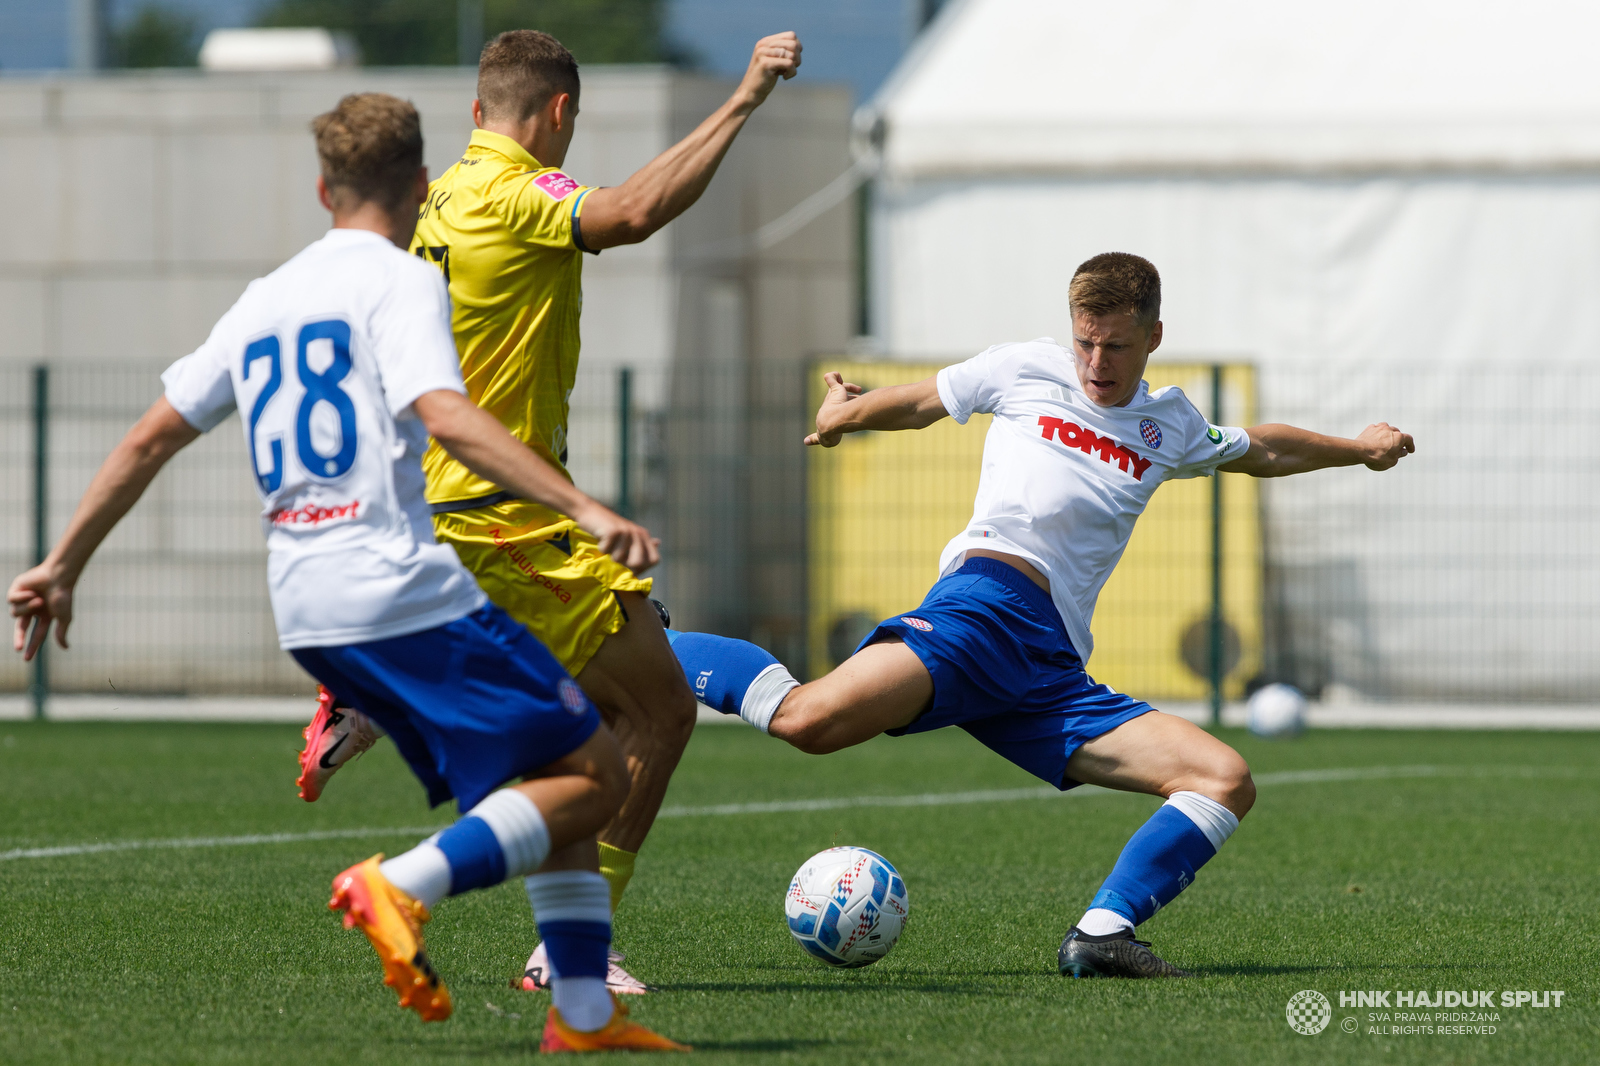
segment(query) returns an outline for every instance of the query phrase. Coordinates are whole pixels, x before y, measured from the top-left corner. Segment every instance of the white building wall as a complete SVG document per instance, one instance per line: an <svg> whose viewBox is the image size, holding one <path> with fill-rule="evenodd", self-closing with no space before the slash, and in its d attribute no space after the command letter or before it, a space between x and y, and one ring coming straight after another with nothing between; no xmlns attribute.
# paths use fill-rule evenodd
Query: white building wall
<svg viewBox="0 0 1600 1066"><path fill-rule="evenodd" d="M422 115L428 168L436 175L455 162L470 136L475 77L471 71L418 69L239 75L159 73L77 78L0 79L0 202L9 205L0 248L0 405L5 408L0 494L10 505L0 560L13 573L28 560L31 454L26 366L51 366L57 411L51 481L51 535L59 533L93 469L134 414L159 394L158 369L195 348L245 287L325 232L329 220L315 199L316 158L308 123L348 92L381 90L413 101ZM702 289L709 278L732 283L747 306L746 359L784 359L842 346L849 333L852 257L848 206L831 212L788 241L759 253L740 241L845 169L849 90L801 82L783 84L749 123L698 206L649 242L585 258L584 365L573 397L572 470L581 487L605 500L616 491L615 369L636 368L636 406L645 416L665 403L671 367L702 350ZM105 548L83 583L73 652L55 655L51 673L61 687L82 691L305 691L304 675L274 648L260 536L237 423L230 421L180 458ZM587 184L616 185L687 132L725 99L732 85L651 66L585 69L581 119L565 169ZM14 660L0 660L0 689L22 687L26 671Z"/></svg>

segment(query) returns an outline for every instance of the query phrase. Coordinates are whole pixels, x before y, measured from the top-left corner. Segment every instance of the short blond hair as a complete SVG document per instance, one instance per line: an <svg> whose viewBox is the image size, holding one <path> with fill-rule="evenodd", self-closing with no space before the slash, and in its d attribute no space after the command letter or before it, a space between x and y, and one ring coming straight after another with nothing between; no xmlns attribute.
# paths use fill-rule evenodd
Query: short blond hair
<svg viewBox="0 0 1600 1066"><path fill-rule="evenodd" d="M370 92L346 95L333 110L318 116L312 123L322 175L335 205L342 208L366 201L375 201L390 209L397 207L415 182L423 157L423 141L419 115L413 104L383 93Z"/></svg>
<svg viewBox="0 0 1600 1066"><path fill-rule="evenodd" d="M1153 264L1139 256L1118 251L1095 256L1078 266L1068 286L1069 312L1074 316L1081 314L1096 316L1114 314L1131 314L1141 328L1148 330L1159 320L1161 300L1160 276Z"/></svg>

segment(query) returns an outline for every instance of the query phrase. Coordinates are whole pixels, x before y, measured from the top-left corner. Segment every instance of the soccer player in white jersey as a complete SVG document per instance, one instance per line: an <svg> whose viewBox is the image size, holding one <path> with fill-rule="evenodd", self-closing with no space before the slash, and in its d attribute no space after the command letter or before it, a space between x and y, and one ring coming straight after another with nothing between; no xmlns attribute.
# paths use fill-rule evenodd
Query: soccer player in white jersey
<svg viewBox="0 0 1600 1066"><path fill-rule="evenodd" d="M1414 450L1411 437L1381 422L1346 440L1273 423L1246 429L1211 426L1177 387L1150 392L1141 379L1148 357L1162 341L1159 274L1147 260L1114 252L1084 262L1070 283L1071 347L1047 339L998 345L919 383L866 392L833 374L808 445L834 446L846 432L920 429L948 416L964 424L976 412L992 414L972 520L941 554L941 578L917 610L882 622L849 659L825 678L800 686L774 660L749 644L698 634L675 634L674 649L703 701L811 753L828 753L873 738L957 725L1009 760L1064 791L1083 783L1162 796L1167 803L1133 836L1083 917L1068 932L1057 958L1063 976L1185 976L1134 938L1134 928L1187 887L1251 808L1255 793L1247 765L1235 751L1199 727L1092 681L1084 667L1092 648L1090 621L1098 594L1126 547L1136 520L1161 482L1228 471L1271 477L1357 463L1383 471Z"/></svg>
<svg viewBox="0 0 1600 1066"><path fill-rule="evenodd" d="M646 566L656 553L648 533L589 499L466 397L451 332L449 299L439 271L405 252L427 189L419 119L412 105L383 94L351 95L313 124L322 169L317 192L335 220L330 233L248 288L197 350L163 374L165 391L106 460L46 561L15 579L9 591L17 648L31 659L54 623L64 649L75 584L90 555L173 455L235 410L240 412L267 536L270 595L281 644L317 680L385 728L437 805L454 796L464 814L456 823L392 860L378 855L337 875L330 905L368 936L401 1003L428 1021L443 1021L452 1011L450 995L428 961L420 931L441 899L522 875L543 937L559 969L541 1046L545 1051L688 1050L634 1023L605 986L610 929L609 888L597 869L596 833L621 808L629 777L617 743L586 696L541 643L488 599L448 546L435 543L420 462L430 436L472 470L579 520L613 556Z"/></svg>

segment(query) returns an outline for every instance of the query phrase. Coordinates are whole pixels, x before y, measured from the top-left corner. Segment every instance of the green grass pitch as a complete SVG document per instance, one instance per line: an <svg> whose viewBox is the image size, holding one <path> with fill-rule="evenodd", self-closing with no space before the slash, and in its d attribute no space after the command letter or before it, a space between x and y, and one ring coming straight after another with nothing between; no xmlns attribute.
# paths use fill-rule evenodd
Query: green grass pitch
<svg viewBox="0 0 1600 1066"><path fill-rule="evenodd" d="M1064 981L1053 971L1056 946L1155 800L1107 793L960 805L673 817L659 822L616 923L632 971L664 989L634 1006L638 1019L697 1046L700 1061L992 1063L1593 1062L1600 1054L1595 911L1600 851L1600 734L1325 732L1275 744L1229 732L1263 783L1255 812L1191 890L1141 930L1164 956L1198 973L1188 982ZM431 955L455 994L455 1018L427 1027L398 1009L367 943L324 908L332 874L376 850L400 851L416 837L381 833L369 837L185 849L150 849L0 861L0 1060L9 1063L507 1063L535 1053L547 999L512 989L535 935L525 898L516 883L442 904L429 931ZM439 825L450 815L427 811L419 790L387 743L344 772L315 806L294 798L296 729L270 726L0 723L0 852L94 842ZM957 731L875 742L832 757L809 758L737 725L700 728L673 785L669 806L1016 788L1036 783ZM865 970L837 973L812 962L789 940L780 909L788 879L807 855L838 842L881 850L904 872L913 909L907 932L888 959ZM1501 1008L1494 1035L1371 1035L1365 1010L1339 1007L1339 990L1480 990L1564 990L1560 1009ZM1314 1037L1289 1029L1284 1005L1300 989L1316 989L1334 1001L1332 1025ZM1433 766L1412 776L1305 775L1305 770Z"/></svg>

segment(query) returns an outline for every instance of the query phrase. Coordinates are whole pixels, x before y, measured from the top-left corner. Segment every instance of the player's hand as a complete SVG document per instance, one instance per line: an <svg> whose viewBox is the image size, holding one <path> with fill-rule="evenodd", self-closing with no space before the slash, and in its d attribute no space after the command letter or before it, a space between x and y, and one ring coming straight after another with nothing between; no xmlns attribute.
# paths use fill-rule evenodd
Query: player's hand
<svg viewBox="0 0 1600 1066"><path fill-rule="evenodd" d="M843 381L842 375L836 372L826 372L823 379L828 387L828 393L818 411L816 422L818 431L804 438L804 444L810 446L832 447L838 444L844 433L842 427L846 419L846 405L863 391L861 386Z"/></svg>
<svg viewBox="0 0 1600 1066"><path fill-rule="evenodd" d="M1379 423L1368 426L1355 440L1363 446L1368 456L1363 461L1368 468L1377 471L1386 470L1396 465L1402 457L1416 452L1413 437L1386 423Z"/></svg>
<svg viewBox="0 0 1600 1066"><path fill-rule="evenodd" d="M788 79L795 76L801 63L802 46L796 33L790 31L762 38L755 46L749 66L739 88L750 108L759 106L771 92L779 78Z"/></svg>
<svg viewBox="0 0 1600 1066"><path fill-rule="evenodd" d="M608 555L637 575L660 562L659 539L652 537L646 528L626 519L593 500L572 515L580 526L597 539L599 552Z"/></svg>
<svg viewBox="0 0 1600 1066"><path fill-rule="evenodd" d="M11 584L8 597L12 616L16 619L14 635L14 650L22 652L25 661L32 661L47 638L52 621L55 622L57 644L64 649L68 648L67 633L73 614L73 584L64 577L58 565L47 562L20 574Z"/></svg>

